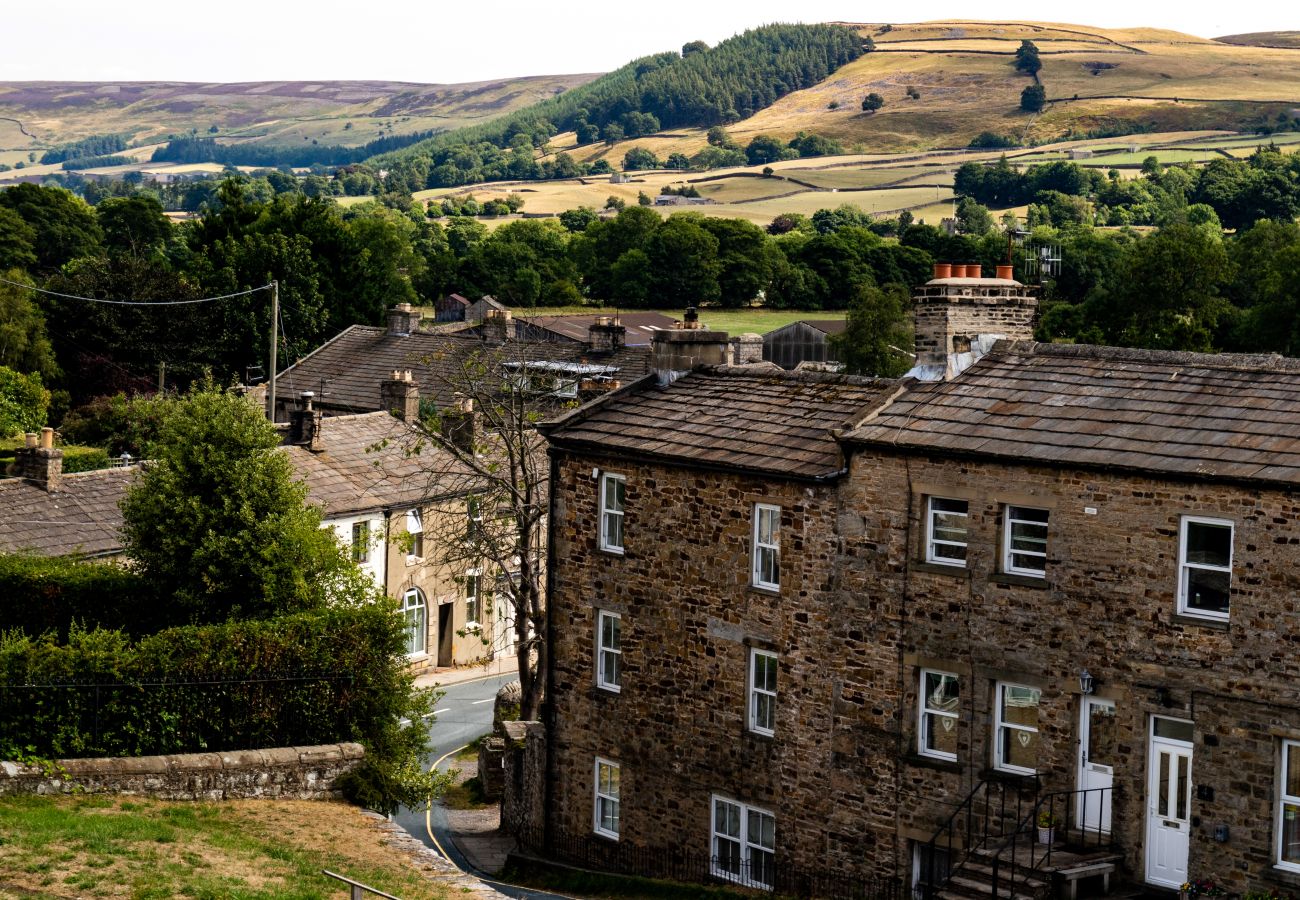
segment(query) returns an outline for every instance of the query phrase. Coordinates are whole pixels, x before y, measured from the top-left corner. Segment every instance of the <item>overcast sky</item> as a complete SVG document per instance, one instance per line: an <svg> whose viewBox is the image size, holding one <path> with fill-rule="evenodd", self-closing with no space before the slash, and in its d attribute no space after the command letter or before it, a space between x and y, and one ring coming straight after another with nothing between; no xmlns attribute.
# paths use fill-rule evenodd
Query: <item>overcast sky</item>
<svg viewBox="0 0 1300 900"><path fill-rule="evenodd" d="M447 83L526 75L608 71L639 55L677 48L694 38L714 43L749 27L773 21L884 21L950 19L1042 20L1111 27L1148 26L1173 29L1205 37L1297 27L1293 6L1282 2L1217 2L1102 0L1076 4L1006 1L914 0L907 3L832 2L828 0L653 0L647 3L600 3L571 0L419 0L313 0L220 0L205 4L190 0L130 0L121 4L99 0L3 2L4 38L0 55L0 80L157 80L224 81L370 79Z"/></svg>

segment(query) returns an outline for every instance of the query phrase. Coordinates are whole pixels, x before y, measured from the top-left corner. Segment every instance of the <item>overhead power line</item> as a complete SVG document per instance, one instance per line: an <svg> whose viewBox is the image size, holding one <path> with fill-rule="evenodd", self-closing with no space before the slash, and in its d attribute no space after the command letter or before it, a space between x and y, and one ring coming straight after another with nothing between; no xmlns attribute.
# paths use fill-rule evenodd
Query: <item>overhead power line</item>
<svg viewBox="0 0 1300 900"><path fill-rule="evenodd" d="M137 300L114 300L74 295L52 291L0 277L0 282L50 296L102 304L124 306L171 306L192 305L230 299L272 289L273 283L246 290L218 296L184 300L141 301Z"/></svg>

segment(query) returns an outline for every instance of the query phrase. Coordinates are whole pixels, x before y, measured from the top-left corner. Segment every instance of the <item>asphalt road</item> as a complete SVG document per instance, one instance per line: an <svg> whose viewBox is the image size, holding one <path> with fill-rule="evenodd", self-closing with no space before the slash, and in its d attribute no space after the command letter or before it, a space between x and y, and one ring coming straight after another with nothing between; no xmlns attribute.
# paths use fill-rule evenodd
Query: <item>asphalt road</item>
<svg viewBox="0 0 1300 900"><path fill-rule="evenodd" d="M429 726L431 750L424 763L429 766L479 737L490 732L492 727L493 701L500 687L518 677L514 672L470 682L448 686L435 708L435 719ZM430 809L401 807L392 819L410 834L449 859L462 870L477 877L507 896L532 900L568 900L560 895L511 886L495 881L469 864L450 838L444 808L434 803Z"/></svg>

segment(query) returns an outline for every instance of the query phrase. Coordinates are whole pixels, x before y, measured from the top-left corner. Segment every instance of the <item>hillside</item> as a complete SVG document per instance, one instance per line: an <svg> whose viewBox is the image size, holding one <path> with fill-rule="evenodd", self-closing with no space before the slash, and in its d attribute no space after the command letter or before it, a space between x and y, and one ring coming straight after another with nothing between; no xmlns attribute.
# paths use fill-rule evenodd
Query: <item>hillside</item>
<svg viewBox="0 0 1300 900"><path fill-rule="evenodd" d="M1215 41L1227 44L1275 48L1300 49L1300 31L1274 31L1231 35L1214 38Z"/></svg>
<svg viewBox="0 0 1300 900"><path fill-rule="evenodd" d="M791 93L728 129L742 146L759 133L789 138L801 130L827 135L860 152L885 153L963 146L984 130L1034 142L1084 137L1090 133L1173 132L1196 130L1249 130L1281 113L1300 117L1300 50L1234 45L1158 29L1106 30L1087 26L1038 23L934 22L908 25L854 24L862 36L871 36L876 47L812 87ZM606 156L615 163L633 146L646 146L661 157L673 152L692 154L704 147L704 130L681 130L610 147L599 144L577 147L571 135L559 136L551 145L585 162ZM1049 107L1038 117L1019 110L1019 96L1031 80L1013 70L1010 59L1022 40L1027 39L1039 46ZM884 107L871 115L861 112L861 99L872 91L884 97Z"/></svg>
<svg viewBox="0 0 1300 900"><path fill-rule="evenodd" d="M36 152L95 135L126 133L135 144L147 144L171 134L197 133L224 141L246 141L291 147L315 141L322 145L361 146L378 138L466 126L523 108L588 82L597 76L580 74L529 77L459 84L420 84L380 81L323 81L216 84L160 82L85 83L81 82L0 82L0 162L13 163Z"/></svg>

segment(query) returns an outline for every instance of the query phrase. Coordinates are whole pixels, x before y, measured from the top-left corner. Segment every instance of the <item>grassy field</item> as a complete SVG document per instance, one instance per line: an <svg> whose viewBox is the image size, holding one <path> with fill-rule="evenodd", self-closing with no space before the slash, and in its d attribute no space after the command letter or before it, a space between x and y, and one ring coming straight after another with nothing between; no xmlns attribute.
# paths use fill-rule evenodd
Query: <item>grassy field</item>
<svg viewBox="0 0 1300 900"><path fill-rule="evenodd" d="M0 800L0 895L115 898L159 900L182 896L234 900L315 900L342 895L346 887L319 874L324 867L409 900L445 900L449 893L423 876L404 856L381 845L380 833L356 808L340 803L293 801L231 801L215 804L94 796L13 797Z"/></svg>
<svg viewBox="0 0 1300 900"><path fill-rule="evenodd" d="M810 311L778 310L751 308L726 310L705 308L700 311L700 321L713 330L726 332L730 335L745 333L764 333L802 319L841 319L845 317L845 311ZM522 317L538 317L579 314L588 315L617 314L620 310L613 307L584 306L580 307L553 307L530 309L516 309L515 314ZM669 317L680 319L685 311L681 309L635 310L657 312ZM429 308L424 309L425 316L432 316L434 312Z"/></svg>

